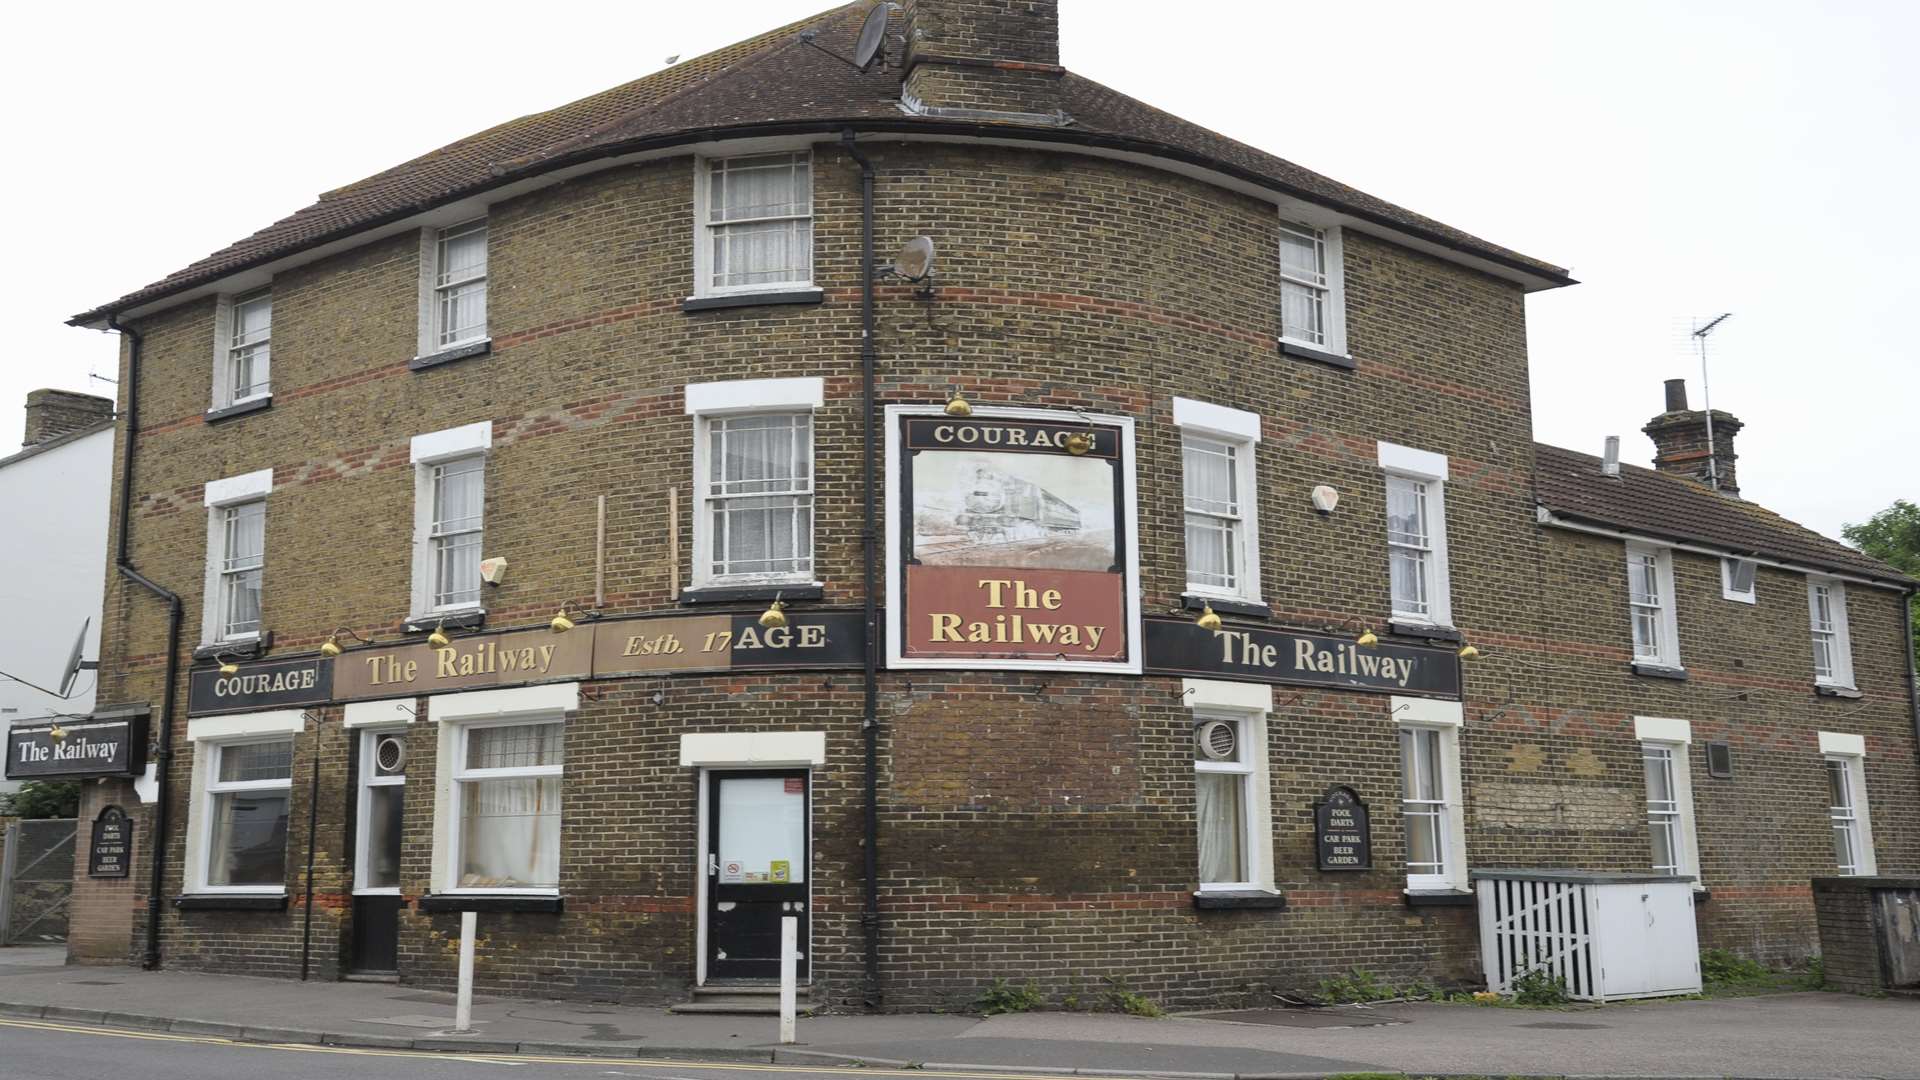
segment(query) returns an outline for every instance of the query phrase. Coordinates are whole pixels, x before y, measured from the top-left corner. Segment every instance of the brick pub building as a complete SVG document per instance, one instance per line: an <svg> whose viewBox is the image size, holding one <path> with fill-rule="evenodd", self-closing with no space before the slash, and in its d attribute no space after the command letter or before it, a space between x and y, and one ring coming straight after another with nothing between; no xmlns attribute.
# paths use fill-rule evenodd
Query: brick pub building
<svg viewBox="0 0 1920 1080"><path fill-rule="evenodd" d="M770 973L778 918L799 915L814 1004L916 1009L969 1001L995 977L1092 999L1113 979L1171 1006L1227 1001L1361 967L1392 977L1479 979L1472 871L1505 866L1692 876L1702 941L1777 962L1817 952L1810 878L1920 869L1920 791L1904 612L1912 580L1739 498L1732 416L1690 411L1678 386L1652 424L1657 468L1621 467L1532 441L1524 297L1573 283L1567 274L1176 119L1059 68L1054 3L923 0L892 9L872 62L855 64L869 3L852 3L559 109L507 123L355 184L164 280L73 320L124 334L115 512L100 670L101 723L150 724L152 753L87 791L84 819L113 804L133 815L132 874L82 881L92 960L288 976L394 972L403 983L448 985L460 910L480 911L482 989L659 1002ZM1364 842L1317 845L1316 812L1331 795L1366 807ZM923 235L936 257L871 275Z"/></svg>

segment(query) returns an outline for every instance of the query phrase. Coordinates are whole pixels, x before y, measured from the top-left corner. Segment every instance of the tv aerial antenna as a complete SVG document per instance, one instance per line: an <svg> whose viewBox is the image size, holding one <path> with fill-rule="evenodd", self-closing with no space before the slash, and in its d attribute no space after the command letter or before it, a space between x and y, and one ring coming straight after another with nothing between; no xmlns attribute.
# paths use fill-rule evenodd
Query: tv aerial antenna
<svg viewBox="0 0 1920 1080"><path fill-rule="evenodd" d="M1720 325L1731 316L1732 312L1725 312L1713 318L1703 325L1697 325L1690 334L1696 343L1701 363L1703 407L1706 415L1706 430L1709 452L1708 461L1709 483L1711 488L1717 492L1720 488L1720 480L1717 469L1717 443L1714 437L1714 427L1708 373L1708 353L1707 338Z"/></svg>
<svg viewBox="0 0 1920 1080"><path fill-rule="evenodd" d="M883 2L875 5L865 18L858 33L852 58L845 57L819 44L816 39L817 31L810 29L801 32L799 40L845 63L864 74L869 70L876 58L884 59L884 48L887 24L891 13L899 7L893 2Z"/></svg>

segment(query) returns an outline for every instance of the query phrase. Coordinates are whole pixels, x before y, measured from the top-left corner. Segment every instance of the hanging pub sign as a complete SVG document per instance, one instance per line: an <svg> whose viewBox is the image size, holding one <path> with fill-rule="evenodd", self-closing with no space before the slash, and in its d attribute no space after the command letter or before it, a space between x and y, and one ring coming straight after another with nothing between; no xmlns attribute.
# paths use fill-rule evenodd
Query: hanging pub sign
<svg viewBox="0 0 1920 1080"><path fill-rule="evenodd" d="M1454 648L1382 642L1363 647L1350 638L1257 627L1231 626L1215 633L1201 628L1192 619L1158 617L1146 620L1146 670L1150 673L1381 692L1411 696L1457 698L1461 691L1460 661Z"/></svg>
<svg viewBox="0 0 1920 1080"><path fill-rule="evenodd" d="M147 716L143 713L109 719L36 722L11 727L7 734L5 775L9 779L34 779L52 777L131 776L146 768Z"/></svg>
<svg viewBox="0 0 1920 1080"><path fill-rule="evenodd" d="M947 416L939 407L891 406L887 409L888 658L890 667L1098 669L1138 673L1140 652L1131 419L1027 409L980 409L965 417Z"/></svg>
<svg viewBox="0 0 1920 1080"><path fill-rule="evenodd" d="M132 849L132 833L130 819L119 806L108 806L100 812L92 826L88 865L88 876L98 878L124 878L128 876Z"/></svg>
<svg viewBox="0 0 1920 1080"><path fill-rule="evenodd" d="M1351 787L1335 786L1315 806L1314 818L1316 830L1315 845L1318 869L1322 871L1368 870L1372 867L1370 822L1367 808Z"/></svg>

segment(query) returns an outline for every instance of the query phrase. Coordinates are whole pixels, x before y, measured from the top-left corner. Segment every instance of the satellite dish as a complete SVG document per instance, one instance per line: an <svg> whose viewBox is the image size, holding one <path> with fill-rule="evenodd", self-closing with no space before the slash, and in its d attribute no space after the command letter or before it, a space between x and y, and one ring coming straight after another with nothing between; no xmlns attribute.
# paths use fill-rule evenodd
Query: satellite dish
<svg viewBox="0 0 1920 1080"><path fill-rule="evenodd" d="M933 241L922 234L904 244L894 263L894 271L899 277L915 282L923 281L930 276L933 267L935 251Z"/></svg>
<svg viewBox="0 0 1920 1080"><path fill-rule="evenodd" d="M891 3L879 3L871 10L862 24L854 50L853 64L864 72L881 50L889 16L895 5Z"/></svg>
<svg viewBox="0 0 1920 1080"><path fill-rule="evenodd" d="M64 669L57 697L65 698L70 696L71 688L83 666L82 655L90 622L90 616L84 620L74 642Z"/></svg>

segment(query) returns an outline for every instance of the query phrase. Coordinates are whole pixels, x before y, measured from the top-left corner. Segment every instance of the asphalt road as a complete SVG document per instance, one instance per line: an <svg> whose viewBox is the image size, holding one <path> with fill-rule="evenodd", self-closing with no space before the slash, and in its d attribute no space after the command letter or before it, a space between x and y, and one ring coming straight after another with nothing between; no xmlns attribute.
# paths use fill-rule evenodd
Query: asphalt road
<svg viewBox="0 0 1920 1080"><path fill-rule="evenodd" d="M439 1054L423 1052L240 1043L218 1038L98 1028L52 1022L0 1019L0 1080L490 1080L599 1080L608 1076L644 1080L804 1080L943 1077L949 1080L1033 1080L1011 1074L913 1071L826 1066L756 1065L691 1062Z"/></svg>

